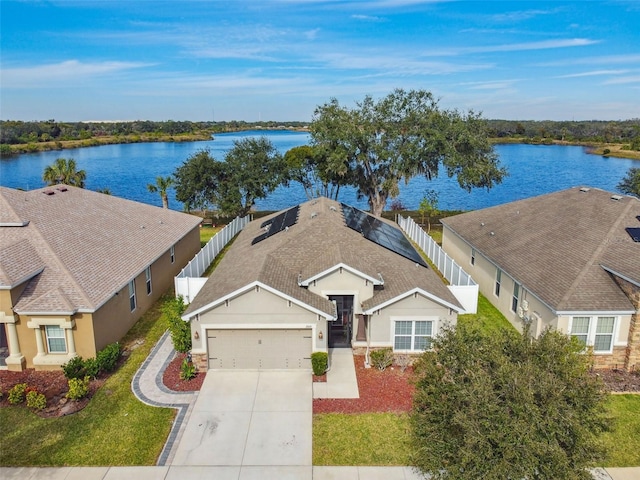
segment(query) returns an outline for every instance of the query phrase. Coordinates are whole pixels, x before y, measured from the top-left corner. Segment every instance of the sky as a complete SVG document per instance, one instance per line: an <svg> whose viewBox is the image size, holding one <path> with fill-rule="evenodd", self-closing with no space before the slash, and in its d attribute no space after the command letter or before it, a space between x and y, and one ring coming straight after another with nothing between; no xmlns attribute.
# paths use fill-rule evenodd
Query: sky
<svg viewBox="0 0 640 480"><path fill-rule="evenodd" d="M114 121L121 120L311 121L315 108L335 98L349 108L368 95L380 99L396 88L429 90L443 108L480 111L485 118L519 120L620 120L640 117L640 0L576 1L266 0L187 1L145 0L22 0L0 0L0 120Z"/></svg>

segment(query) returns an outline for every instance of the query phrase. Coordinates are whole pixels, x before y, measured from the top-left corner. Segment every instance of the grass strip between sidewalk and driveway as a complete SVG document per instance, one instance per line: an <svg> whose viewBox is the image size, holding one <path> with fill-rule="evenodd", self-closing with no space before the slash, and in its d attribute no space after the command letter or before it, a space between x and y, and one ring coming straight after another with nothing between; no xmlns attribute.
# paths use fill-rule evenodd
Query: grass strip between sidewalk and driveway
<svg viewBox="0 0 640 480"><path fill-rule="evenodd" d="M84 465L99 466L154 465L168 436L175 414L173 409L151 407L140 402L134 395L131 389L132 378L153 347L168 327L168 323L161 313L162 298L132 327L121 343L130 348L129 358L105 383L96 393L85 409L75 414L57 418L41 418L25 407L0 408L0 466L79 466Z"/></svg>

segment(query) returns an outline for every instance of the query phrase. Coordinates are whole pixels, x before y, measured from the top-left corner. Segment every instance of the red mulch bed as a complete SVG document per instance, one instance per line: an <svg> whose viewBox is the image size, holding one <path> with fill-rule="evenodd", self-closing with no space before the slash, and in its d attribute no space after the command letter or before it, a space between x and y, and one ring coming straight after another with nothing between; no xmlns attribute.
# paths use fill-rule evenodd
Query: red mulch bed
<svg viewBox="0 0 640 480"><path fill-rule="evenodd" d="M407 412L411 409L414 386L411 382L413 370L409 367L403 372L397 367L388 368L384 371L380 371L374 367L366 369L364 365L364 356L356 355L354 359L360 396L358 399L313 399L313 413L354 413L377 412L391 412L396 413Z"/></svg>
<svg viewBox="0 0 640 480"><path fill-rule="evenodd" d="M44 410L35 412L41 417L48 418L68 415L76 412L84 408L98 389L104 384L106 378L99 378L91 381L89 387L89 394L85 398L78 400L69 400L65 396L68 391L68 383L62 371L37 371L33 369L27 369L20 372L8 371L4 370L0 371L0 391L3 395L0 401L0 407L14 406L8 403L8 392L15 384L26 383L28 389L34 390L45 395L47 402L47 406Z"/></svg>
<svg viewBox="0 0 640 480"><path fill-rule="evenodd" d="M193 379L185 381L180 378L181 366L186 354L182 354L178 353L174 359L170 363L167 367L163 375L163 384L169 389L175 391L199 391L206 375L206 372L198 372Z"/></svg>

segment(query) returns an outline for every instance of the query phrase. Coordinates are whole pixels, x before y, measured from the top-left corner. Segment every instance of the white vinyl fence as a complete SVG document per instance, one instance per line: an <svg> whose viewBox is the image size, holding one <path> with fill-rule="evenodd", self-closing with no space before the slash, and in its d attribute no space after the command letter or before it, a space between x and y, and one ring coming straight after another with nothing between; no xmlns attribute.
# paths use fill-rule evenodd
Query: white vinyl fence
<svg viewBox="0 0 640 480"><path fill-rule="evenodd" d="M464 271L449 255L445 253L439 245L410 217L405 218L399 214L397 217L397 223L420 248L434 264L450 284L448 287L465 309L465 313L477 313L477 307L479 287L469 274Z"/></svg>
<svg viewBox="0 0 640 480"><path fill-rule="evenodd" d="M237 217L211 238L201 250L182 270L174 279L175 289L176 296L182 296L184 300L185 304L189 304L201 289L207 279L202 277L202 275L221 251L251 220L250 215L241 218Z"/></svg>

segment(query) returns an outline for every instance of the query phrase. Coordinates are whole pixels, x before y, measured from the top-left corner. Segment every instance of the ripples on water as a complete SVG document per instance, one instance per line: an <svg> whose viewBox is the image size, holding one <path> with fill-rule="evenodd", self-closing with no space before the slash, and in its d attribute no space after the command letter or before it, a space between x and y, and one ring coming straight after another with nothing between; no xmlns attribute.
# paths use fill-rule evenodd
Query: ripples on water
<svg viewBox="0 0 640 480"><path fill-rule="evenodd" d="M236 140L249 136L266 136L283 154L290 148L308 143L309 135L301 132L281 131L251 131L229 134L217 134L214 141L174 143L148 143L112 145L28 154L0 160L0 185L31 190L45 185L41 178L45 166L52 164L58 157L75 158L79 168L87 171L86 188L95 189L108 188L114 195L154 205L161 206L160 195L148 192L146 184L155 183L155 177L171 175L191 154L208 147L214 157L221 160ZM437 179L429 181L421 177L412 179L407 185L401 183L399 200L408 208L416 209L426 190L433 189L439 192L439 208L444 209L470 210L487 207L580 185L586 185L612 191L630 168L638 164L632 160L588 155L583 147L567 146L544 146L509 144L495 146L501 162L510 173L503 183L488 191L478 189L468 193L459 187L455 178L449 179L443 171ZM257 202L256 208L266 210L276 210L297 204L306 200L302 187L294 183L288 188L280 187L266 199ZM369 208L365 199L358 200L354 188L341 188L340 201L365 209ZM170 200L170 208L181 210L183 206L176 201L172 190Z"/></svg>

